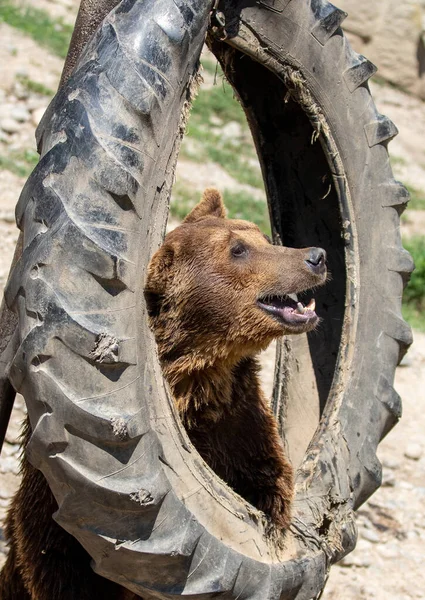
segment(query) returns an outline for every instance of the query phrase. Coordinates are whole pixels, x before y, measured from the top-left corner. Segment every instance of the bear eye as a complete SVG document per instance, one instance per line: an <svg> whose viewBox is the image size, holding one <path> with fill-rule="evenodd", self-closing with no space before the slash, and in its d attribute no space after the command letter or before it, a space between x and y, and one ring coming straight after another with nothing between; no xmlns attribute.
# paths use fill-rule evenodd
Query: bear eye
<svg viewBox="0 0 425 600"><path fill-rule="evenodd" d="M239 241L231 248L231 252L232 256L237 257L242 257L247 255L248 253L248 249L243 243Z"/></svg>

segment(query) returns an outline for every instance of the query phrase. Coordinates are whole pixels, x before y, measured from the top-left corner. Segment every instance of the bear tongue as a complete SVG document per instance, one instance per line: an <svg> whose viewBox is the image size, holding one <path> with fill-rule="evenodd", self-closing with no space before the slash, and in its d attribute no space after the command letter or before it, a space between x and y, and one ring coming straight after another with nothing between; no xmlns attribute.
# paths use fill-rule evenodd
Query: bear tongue
<svg viewBox="0 0 425 600"><path fill-rule="evenodd" d="M289 306L285 306L281 308L275 309L273 312L280 315L285 321L294 323L307 321L317 315L314 310L315 304L311 302L307 306L303 306L302 303L297 303L297 307L295 309Z"/></svg>
<svg viewBox="0 0 425 600"><path fill-rule="evenodd" d="M270 301L259 301L260 305L269 312L278 315L285 321L289 323L299 323L304 322L316 317L315 308L315 301L313 298L306 307L301 302L294 300L290 295L289 298L279 297L270 298Z"/></svg>

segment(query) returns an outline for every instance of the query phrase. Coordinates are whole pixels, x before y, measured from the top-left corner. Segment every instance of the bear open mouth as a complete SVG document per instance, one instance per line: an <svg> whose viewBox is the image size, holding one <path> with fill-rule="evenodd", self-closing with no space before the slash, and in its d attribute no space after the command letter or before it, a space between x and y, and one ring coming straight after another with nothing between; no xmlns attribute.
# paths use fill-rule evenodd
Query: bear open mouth
<svg viewBox="0 0 425 600"><path fill-rule="evenodd" d="M315 311L315 300L311 299L309 303L305 306L302 302L296 301L287 295L279 296L270 295L258 299L257 303L260 308L278 319L285 324L293 326L313 325L317 322L318 317Z"/></svg>

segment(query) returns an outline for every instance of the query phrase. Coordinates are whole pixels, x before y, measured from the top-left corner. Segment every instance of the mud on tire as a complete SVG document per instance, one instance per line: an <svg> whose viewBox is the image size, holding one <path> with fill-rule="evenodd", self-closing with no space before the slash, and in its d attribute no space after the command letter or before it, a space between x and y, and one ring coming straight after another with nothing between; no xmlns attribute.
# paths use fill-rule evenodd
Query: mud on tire
<svg viewBox="0 0 425 600"><path fill-rule="evenodd" d="M200 459L181 427L165 389L147 321L142 292L145 268L163 235L175 163L193 90L211 8L206 0L123 0L106 18L86 48L68 82L59 90L38 132L42 158L24 188L17 207L17 222L24 235L24 250L6 289L7 304L19 315L20 345L10 372L13 386L26 397L33 433L27 452L32 463L44 473L59 505L55 520L80 541L93 558L95 571L147 598L168 598L181 595L197 598L286 598L309 599L321 593L330 565L354 547L356 537L352 511L380 484L380 466L375 454L378 442L400 417L400 400L392 386L395 367L412 338L400 315L401 293L413 263L398 239L399 215L408 199L405 189L393 180L385 144L397 133L393 124L375 110L366 84L375 67L351 50L339 27L345 14L329 3L316 0L298 2L224 3L211 16L209 43L245 107L263 167L275 238L289 245L320 245L329 251L333 281L317 296L323 327L293 355L293 341L286 342L289 358L280 357L274 404L294 461L299 465L293 524L283 554L265 541L262 515L227 488ZM309 403L317 407L305 420L307 435L290 436L299 416L284 401L294 393L294 407ZM312 377L314 392L293 393L299 384L294 364Z"/></svg>

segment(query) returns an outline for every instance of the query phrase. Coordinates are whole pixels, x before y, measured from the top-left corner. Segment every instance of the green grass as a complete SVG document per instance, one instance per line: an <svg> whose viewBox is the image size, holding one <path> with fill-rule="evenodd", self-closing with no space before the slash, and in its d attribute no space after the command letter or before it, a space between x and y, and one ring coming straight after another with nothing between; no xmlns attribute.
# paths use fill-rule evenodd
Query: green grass
<svg viewBox="0 0 425 600"><path fill-rule="evenodd" d="M61 19L52 19L46 11L32 7L29 3L27 5L11 0L0 0L0 22L4 22L13 27L20 30L41 45L47 48L60 57L65 58L73 28L69 25L64 23Z"/></svg>
<svg viewBox="0 0 425 600"><path fill-rule="evenodd" d="M406 187L410 194L410 201L407 207L414 210L425 210L425 192L422 190L410 185L405 183L405 187ZM391 156L391 163L394 169L397 174L397 166L403 167L407 164L406 160L402 157L396 156Z"/></svg>
<svg viewBox="0 0 425 600"><path fill-rule="evenodd" d="M378 74L376 74L372 77L371 81L381 87L389 87L396 90L401 91L406 94L411 95L411 93L404 88L400 84L390 81L387 79Z"/></svg>
<svg viewBox="0 0 425 600"><path fill-rule="evenodd" d="M404 166L407 164L405 159L402 157L391 155L390 157L390 161L393 167L398 166Z"/></svg>
<svg viewBox="0 0 425 600"><path fill-rule="evenodd" d="M194 128L193 123L189 123L187 136L199 142L199 150L196 154L191 151L187 150L185 145L183 144L181 152L182 156L196 162L202 163L210 160L220 165L233 177L241 183L247 184L260 189L264 189L263 181L259 164L254 160L255 154L254 150L243 142L232 143L231 141L225 140L218 134L212 134L205 128Z"/></svg>
<svg viewBox="0 0 425 600"><path fill-rule="evenodd" d="M33 150L20 151L10 152L8 156L0 156L0 169L7 170L21 177L28 177L39 160L39 155Z"/></svg>
<svg viewBox="0 0 425 600"><path fill-rule="evenodd" d="M424 313L407 304L403 303L402 307L402 311L403 317L409 324L413 329L423 332L425 332L425 317Z"/></svg>
<svg viewBox="0 0 425 600"><path fill-rule="evenodd" d="M409 209L418 210L425 210L425 194L423 191L413 187L405 183L405 185L410 194L410 200L408 206Z"/></svg>
<svg viewBox="0 0 425 600"><path fill-rule="evenodd" d="M28 76L18 75L17 79L22 86L28 91L41 95L50 97L54 96L55 92L51 89L47 87L43 84L35 81L27 77Z"/></svg>
<svg viewBox="0 0 425 600"><path fill-rule="evenodd" d="M177 182L173 187L172 194L172 200L170 206L170 215L181 222L192 209L200 200L201 194L182 184Z"/></svg>
<svg viewBox="0 0 425 600"><path fill-rule="evenodd" d="M415 269L407 286L404 292L403 299L403 315L412 327L425 331L425 236L415 236L403 240L404 247L410 252L415 263Z"/></svg>
<svg viewBox="0 0 425 600"><path fill-rule="evenodd" d="M244 191L236 192L225 190L223 194L225 204L228 209L229 217L238 219L242 219L254 222L258 225L262 232L271 235L270 222L267 204L265 201L255 198Z"/></svg>
<svg viewBox="0 0 425 600"><path fill-rule="evenodd" d="M182 149L182 155L191 160L198 162L212 161L220 165L233 177L238 181L260 189L264 188L261 172L256 156L255 150L245 116L242 108L234 96L231 86L220 77L218 84L210 89L201 89L193 105L187 131L187 137L198 142L199 153L187 152L184 143ZM222 133L222 128L229 122L239 124L239 134L235 137L230 139Z"/></svg>
<svg viewBox="0 0 425 600"><path fill-rule="evenodd" d="M241 146L237 146L226 143L220 143L219 139L216 144L207 144L208 155L211 160L219 164L233 177L240 182L262 190L264 186L260 168L254 163L249 160L249 156L244 155L244 150Z"/></svg>
<svg viewBox="0 0 425 600"><path fill-rule="evenodd" d="M251 221L257 224L264 233L270 234L270 224L266 202L253 197L244 191L240 192L235 192L224 189L223 196L229 218L243 219ZM173 200L170 207L171 216L181 221L200 200L201 194L178 182L173 188Z"/></svg>
<svg viewBox="0 0 425 600"><path fill-rule="evenodd" d="M229 84L220 76L216 85L209 89L201 89L193 105L191 114L191 118L198 122L204 123L208 121L209 116L213 114L225 121L235 121L241 124L246 124L246 119L242 108L234 96L233 90Z"/></svg>
<svg viewBox="0 0 425 600"><path fill-rule="evenodd" d="M206 72L210 74L218 77L222 72L221 68L217 61L215 61L211 59L206 58L202 58L201 61L203 67Z"/></svg>

